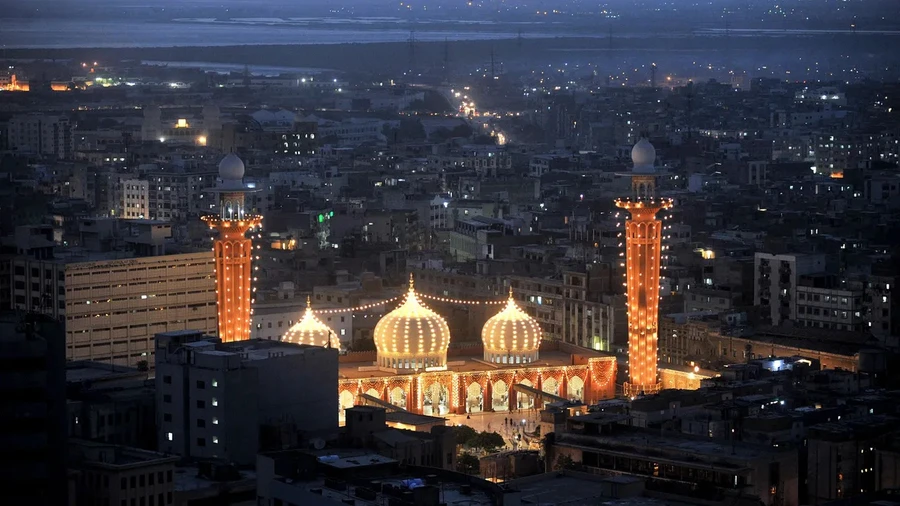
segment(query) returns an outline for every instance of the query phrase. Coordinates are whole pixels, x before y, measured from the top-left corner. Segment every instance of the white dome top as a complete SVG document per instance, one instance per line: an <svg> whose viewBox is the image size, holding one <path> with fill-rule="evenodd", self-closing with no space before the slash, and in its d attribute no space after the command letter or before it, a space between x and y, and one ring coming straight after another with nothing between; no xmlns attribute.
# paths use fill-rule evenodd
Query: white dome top
<svg viewBox="0 0 900 506"><path fill-rule="evenodd" d="M316 317L311 308L309 298L307 298L307 305L303 317L286 332L282 337L282 341L297 344L303 344L340 349L340 342L331 329Z"/></svg>
<svg viewBox="0 0 900 506"><path fill-rule="evenodd" d="M656 151L653 145L645 138L641 138L633 147L631 154L634 172L654 172L655 170Z"/></svg>
<svg viewBox="0 0 900 506"><path fill-rule="evenodd" d="M219 177L224 180L240 180L244 177L245 168L244 164L240 158L232 152L222 159L218 166L219 172Z"/></svg>
<svg viewBox="0 0 900 506"><path fill-rule="evenodd" d="M414 289L411 275L409 290L403 304L380 319L374 330L374 340L377 351L377 359L380 366L395 368L420 368L445 366L450 339L450 328L442 317L420 302Z"/></svg>
<svg viewBox="0 0 900 506"><path fill-rule="evenodd" d="M482 339L484 347L484 355L486 361L501 363L528 363L537 360L542 335L542 331L537 321L517 306L512 296L512 290L510 290L510 296L506 306L502 311L487 320L482 330Z"/></svg>

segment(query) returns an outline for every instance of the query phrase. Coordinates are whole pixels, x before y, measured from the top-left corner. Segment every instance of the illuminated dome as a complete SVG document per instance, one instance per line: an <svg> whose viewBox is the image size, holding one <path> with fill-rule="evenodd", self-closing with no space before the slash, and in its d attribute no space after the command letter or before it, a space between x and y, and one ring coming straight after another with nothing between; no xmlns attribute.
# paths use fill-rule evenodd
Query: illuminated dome
<svg viewBox="0 0 900 506"><path fill-rule="evenodd" d="M538 322L517 306L512 296L511 288L509 299L504 309L486 322L482 330L482 339L484 347L484 360L495 363L512 364L528 363L537 361L542 332Z"/></svg>
<svg viewBox="0 0 900 506"><path fill-rule="evenodd" d="M307 302L306 309L302 318L287 331L282 337L282 341L297 344L304 344L323 347L340 348L340 342L331 329L317 318L312 311L309 298L307 298Z"/></svg>
<svg viewBox="0 0 900 506"><path fill-rule="evenodd" d="M219 177L223 180L242 180L245 172L245 166L241 159L232 152L222 159L218 166L219 172Z"/></svg>
<svg viewBox="0 0 900 506"><path fill-rule="evenodd" d="M631 153L633 165L633 171L640 173L650 173L655 172L656 151L653 145L645 138L641 138L634 146Z"/></svg>
<svg viewBox="0 0 900 506"><path fill-rule="evenodd" d="M429 367L446 367L447 350L450 340L450 331L446 322L442 317L420 302L414 288L412 275L410 275L409 290L403 303L397 308L380 319L374 330L374 340L377 351L377 361L379 366L402 369L423 369Z"/></svg>

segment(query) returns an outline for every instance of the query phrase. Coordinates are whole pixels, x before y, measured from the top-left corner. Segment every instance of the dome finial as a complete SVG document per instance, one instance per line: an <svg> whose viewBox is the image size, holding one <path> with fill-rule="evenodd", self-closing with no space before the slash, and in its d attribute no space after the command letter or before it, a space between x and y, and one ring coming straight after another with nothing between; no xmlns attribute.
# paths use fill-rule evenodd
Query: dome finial
<svg viewBox="0 0 900 506"><path fill-rule="evenodd" d="M408 287L410 292L414 292L414 275L411 271L409 274L409 278Z"/></svg>
<svg viewBox="0 0 900 506"><path fill-rule="evenodd" d="M508 296L509 300L513 300L513 288L510 284L508 292Z"/></svg>
<svg viewBox="0 0 900 506"><path fill-rule="evenodd" d="M307 295L306 300L306 305L307 309L311 309L311 299L309 295Z"/></svg>

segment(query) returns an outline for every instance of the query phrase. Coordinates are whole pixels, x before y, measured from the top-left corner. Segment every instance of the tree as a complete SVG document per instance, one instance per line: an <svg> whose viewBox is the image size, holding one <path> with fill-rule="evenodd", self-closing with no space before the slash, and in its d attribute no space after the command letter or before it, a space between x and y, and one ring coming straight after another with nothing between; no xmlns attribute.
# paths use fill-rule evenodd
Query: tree
<svg viewBox="0 0 900 506"><path fill-rule="evenodd" d="M506 442L500 434L496 432L489 432L485 431L480 433L470 442L470 446L484 449L487 453L493 453L506 446Z"/></svg>
<svg viewBox="0 0 900 506"><path fill-rule="evenodd" d="M468 426L464 425L454 427L454 433L457 445L462 446L471 445L471 442L477 438L479 434L476 430Z"/></svg>
<svg viewBox="0 0 900 506"><path fill-rule="evenodd" d="M555 465L555 470L561 470L572 469L576 466L571 456L566 454L562 454L557 457Z"/></svg>
<svg viewBox="0 0 900 506"><path fill-rule="evenodd" d="M477 456L465 452L458 455L457 466L457 471L466 474L479 474L480 470L480 462Z"/></svg>

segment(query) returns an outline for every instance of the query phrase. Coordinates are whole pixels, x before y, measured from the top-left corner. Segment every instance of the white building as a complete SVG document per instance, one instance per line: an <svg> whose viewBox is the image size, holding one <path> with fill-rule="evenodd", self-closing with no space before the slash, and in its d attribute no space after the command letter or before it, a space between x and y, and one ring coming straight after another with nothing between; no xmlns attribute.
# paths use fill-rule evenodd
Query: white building
<svg viewBox="0 0 900 506"><path fill-rule="evenodd" d="M786 320L797 321L797 289L800 276L820 273L825 270L825 254L776 254L757 252L754 259L754 305L764 308L764 315L768 314L772 325L778 325Z"/></svg>
<svg viewBox="0 0 900 506"><path fill-rule="evenodd" d="M150 217L149 212L149 182L145 180L133 179L121 180L121 199L120 208L116 214L119 217L127 219L146 219Z"/></svg>
<svg viewBox="0 0 900 506"><path fill-rule="evenodd" d="M67 360L91 360L134 366L143 361L153 364L152 336L159 332L192 328L214 333L218 330L215 297L214 262L211 251L169 255L164 254L165 239L171 234L169 226L153 222L132 222L128 228L104 227L122 220L102 220L87 220L81 224L84 243L95 246L129 244L133 251L93 252L82 249L78 251L55 251L52 230L47 227L19 227L16 232L16 244L19 255L12 260L12 302L14 310L40 312L65 321Z"/></svg>
<svg viewBox="0 0 900 506"><path fill-rule="evenodd" d="M196 459L217 458L243 465L253 464L260 449L260 430L265 427L283 436L278 449L286 445L297 446L300 432L311 438L329 434L338 428L338 399L334 391L338 380L337 350L333 349L272 341L252 340L221 344L197 331L165 332L156 336L156 399L158 423L158 446L160 451Z"/></svg>
<svg viewBox="0 0 900 506"><path fill-rule="evenodd" d="M63 159L72 159L74 155L74 126L67 117L54 115L36 113L32 114L14 116L9 120L7 133L9 149L24 153L41 155Z"/></svg>

